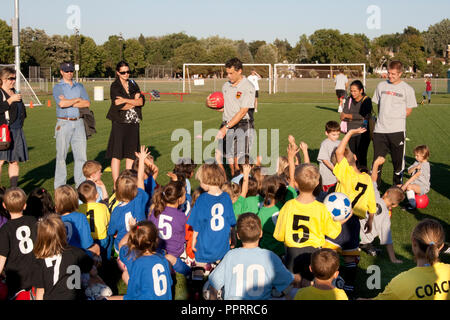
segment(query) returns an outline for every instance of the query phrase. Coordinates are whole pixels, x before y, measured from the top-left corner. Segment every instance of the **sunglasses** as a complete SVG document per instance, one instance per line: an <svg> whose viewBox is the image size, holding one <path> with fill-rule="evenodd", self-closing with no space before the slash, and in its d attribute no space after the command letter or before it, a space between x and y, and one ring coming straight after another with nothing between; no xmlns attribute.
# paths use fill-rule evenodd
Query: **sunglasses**
<svg viewBox="0 0 450 320"><path fill-rule="evenodd" d="M62 71L65 73L73 73L75 71Z"/></svg>
<svg viewBox="0 0 450 320"><path fill-rule="evenodd" d="M123 75L127 74L131 74L130 70L126 71L122 71L120 72L119 70L119 74Z"/></svg>
<svg viewBox="0 0 450 320"><path fill-rule="evenodd" d="M15 81L16 79L16 77L8 77L7 80L11 81Z"/></svg>

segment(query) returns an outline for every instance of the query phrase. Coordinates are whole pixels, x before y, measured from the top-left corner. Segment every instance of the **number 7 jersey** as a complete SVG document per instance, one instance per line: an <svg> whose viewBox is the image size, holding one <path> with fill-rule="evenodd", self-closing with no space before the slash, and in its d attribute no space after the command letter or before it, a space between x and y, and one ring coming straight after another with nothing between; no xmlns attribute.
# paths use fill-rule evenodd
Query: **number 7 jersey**
<svg viewBox="0 0 450 320"><path fill-rule="evenodd" d="M335 239L341 233L341 224L333 220L331 215L324 204L316 201L307 204L301 203L296 199L289 201L284 205L279 213L273 236L279 241L284 242L285 246L298 248L309 247L319 248L323 246L325 242L325 236Z"/></svg>
<svg viewBox="0 0 450 320"><path fill-rule="evenodd" d="M357 173L349 164L346 158L344 158L338 163L337 163L333 171L338 181L336 188L336 192L341 192L348 196L352 204L353 213L361 219L366 218L366 214L367 212L375 214L377 210L376 203L375 194L371 177L365 173Z"/></svg>

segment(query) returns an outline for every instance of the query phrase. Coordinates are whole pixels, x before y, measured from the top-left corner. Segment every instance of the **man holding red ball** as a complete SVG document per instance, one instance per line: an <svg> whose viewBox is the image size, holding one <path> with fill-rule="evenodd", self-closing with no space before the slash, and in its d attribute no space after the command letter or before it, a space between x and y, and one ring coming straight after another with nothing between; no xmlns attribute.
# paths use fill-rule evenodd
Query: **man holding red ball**
<svg viewBox="0 0 450 320"><path fill-rule="evenodd" d="M242 74L243 63L237 58L231 58L225 65L228 81L223 85L222 89L224 100L223 115L222 124L216 137L219 141L219 147L216 151L216 159L220 166L222 166L223 151L225 151L225 156L230 166L232 177L238 169L238 159L242 159L249 155L253 140L254 128L254 121L253 117L255 98L255 88L251 82ZM209 95L206 102L208 107L213 108L217 108L217 103L215 99L211 99Z"/></svg>

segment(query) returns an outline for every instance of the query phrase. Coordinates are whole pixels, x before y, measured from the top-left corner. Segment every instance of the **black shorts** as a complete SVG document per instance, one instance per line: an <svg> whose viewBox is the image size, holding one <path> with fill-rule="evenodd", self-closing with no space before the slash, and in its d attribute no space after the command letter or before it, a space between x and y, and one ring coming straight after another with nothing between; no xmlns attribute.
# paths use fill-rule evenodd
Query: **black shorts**
<svg viewBox="0 0 450 320"><path fill-rule="evenodd" d="M337 91L336 89L336 95L338 99L343 98L341 97L345 97L346 93L346 90L342 90L338 89Z"/></svg>
<svg viewBox="0 0 450 320"><path fill-rule="evenodd" d="M259 90L256 90L255 93L255 98L258 98L259 96Z"/></svg>
<svg viewBox="0 0 450 320"><path fill-rule="evenodd" d="M340 233L337 238L333 239L326 237L326 247L330 247L336 250L342 250L342 255L359 255L360 231L360 222L358 216L353 215L349 220L342 225L342 229Z"/></svg>

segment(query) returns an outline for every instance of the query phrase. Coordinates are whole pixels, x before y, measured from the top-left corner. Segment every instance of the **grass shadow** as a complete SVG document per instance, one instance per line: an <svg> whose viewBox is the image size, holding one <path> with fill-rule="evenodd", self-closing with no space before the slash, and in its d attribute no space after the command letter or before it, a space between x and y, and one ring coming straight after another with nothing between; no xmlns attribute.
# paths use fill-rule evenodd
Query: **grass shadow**
<svg viewBox="0 0 450 320"><path fill-rule="evenodd" d="M316 106L315 106L315 108L316 108L329 111L336 112L336 113L338 112L337 108L333 107Z"/></svg>

